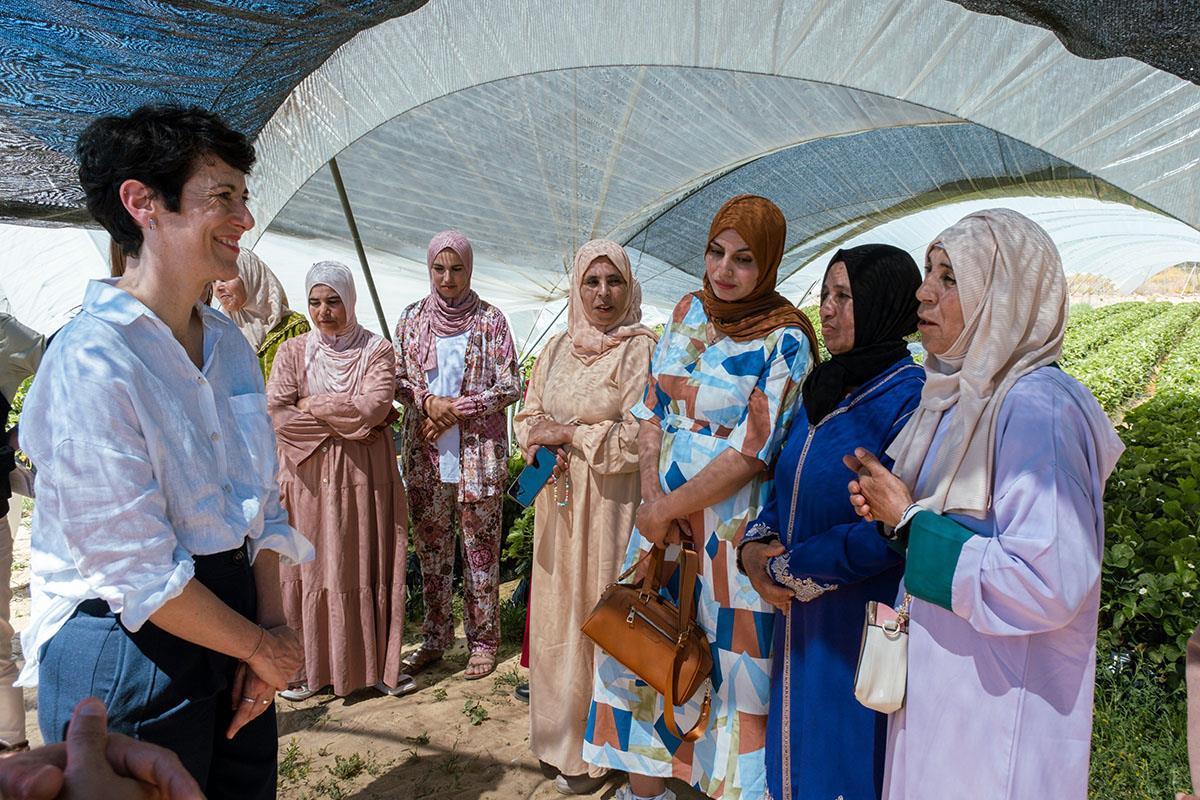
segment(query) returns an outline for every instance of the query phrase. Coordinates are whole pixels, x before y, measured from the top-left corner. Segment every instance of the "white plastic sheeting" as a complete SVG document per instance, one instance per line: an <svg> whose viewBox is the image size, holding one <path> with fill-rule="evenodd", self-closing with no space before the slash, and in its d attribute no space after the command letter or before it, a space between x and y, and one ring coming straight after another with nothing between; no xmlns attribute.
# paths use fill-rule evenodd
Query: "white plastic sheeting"
<svg viewBox="0 0 1200 800"><path fill-rule="evenodd" d="M999 17L976 14L944 0L684 0L589 2L585 0L522 0L500 4L476 0L436 0L416 12L361 32L294 90L261 133L255 210L265 227L329 158L393 118L413 112L451 120L429 140L400 138L391 159L421 164L444 178L418 201L433 209L459 209L471 219L506 220L506 241L531 249L531 268L561 267L575 245L592 235L615 236L637 229L697 186L778 149L819 137L876 127L955 119L977 124L1048 154L1192 225L1200 223L1200 87L1130 59L1090 61L1071 55L1050 32ZM358 202L369 218L389 217L386 249L411 252L427 239L429 226L396 200L409 187L395 184ZM541 103L559 106L575 92L585 100L574 111L573 124L538 127ZM496 191L474 193L457 179L499 173L515 176ZM683 90L658 77L657 68L682 68L707 77ZM512 133L537 143L535 159L506 146ZM796 80L804 89L783 90L780 79ZM453 104L455 115L439 113L441 103ZM798 100L774 102L791 91Z"/></svg>

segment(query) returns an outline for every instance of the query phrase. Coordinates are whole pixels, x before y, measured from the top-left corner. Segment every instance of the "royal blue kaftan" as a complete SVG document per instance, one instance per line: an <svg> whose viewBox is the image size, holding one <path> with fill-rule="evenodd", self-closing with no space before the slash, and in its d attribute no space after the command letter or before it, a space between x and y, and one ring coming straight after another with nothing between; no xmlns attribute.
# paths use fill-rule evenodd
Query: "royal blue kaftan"
<svg viewBox="0 0 1200 800"><path fill-rule="evenodd" d="M788 552L771 560L768 568L775 580L797 594L787 615L777 612L766 745L766 776L772 800L872 800L879 797L882 784L887 718L860 705L853 695L853 681L867 600L894 603L902 572L900 555L880 536L876 524L859 519L850 505L847 484L855 476L840 460L859 446L874 452L890 467L884 453L918 405L925 371L905 357L848 396L814 427L799 413L775 465L774 484L767 503L745 536L745 542L778 536Z"/></svg>

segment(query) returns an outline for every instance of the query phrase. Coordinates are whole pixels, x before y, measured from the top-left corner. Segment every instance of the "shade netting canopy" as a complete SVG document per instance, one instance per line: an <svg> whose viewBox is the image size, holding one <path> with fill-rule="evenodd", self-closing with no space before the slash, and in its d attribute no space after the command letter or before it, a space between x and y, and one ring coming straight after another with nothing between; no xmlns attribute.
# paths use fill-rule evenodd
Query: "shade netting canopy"
<svg viewBox="0 0 1200 800"><path fill-rule="evenodd" d="M478 282L513 314L532 341L561 307L572 252L586 239L601 236L627 243L656 314L696 284L711 213L733 193L755 192L775 199L789 221L788 251L781 274L790 296L805 289L833 247L875 235L919 252L928 215L963 203L1010 204L1014 197L1058 202L1055 230L1069 270L1099 275L1125 292L1172 262L1200 260L1193 232L1200 220L1200 100L1194 43L1200 24L1192 4L951 0L666 0L656 1L519 0L206 2L36 0L0 3L6 59L0 69L0 218L82 223L70 144L89 118L164 99L212 107L255 137L260 159L251 183L258 226L248 238L280 273L290 274L332 254L357 262L327 162L336 157L389 318L428 288L423 276L424 245L435 231L457 226L475 242Z"/></svg>

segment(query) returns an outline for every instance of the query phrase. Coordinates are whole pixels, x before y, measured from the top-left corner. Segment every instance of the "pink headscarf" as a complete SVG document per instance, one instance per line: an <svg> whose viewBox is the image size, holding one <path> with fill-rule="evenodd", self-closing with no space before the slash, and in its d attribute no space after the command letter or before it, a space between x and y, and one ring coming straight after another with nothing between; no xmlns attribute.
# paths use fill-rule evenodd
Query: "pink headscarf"
<svg viewBox="0 0 1200 800"><path fill-rule="evenodd" d="M473 268L473 253L470 243L464 235L454 229L437 233L429 243L427 254L427 265L430 271L431 294L423 300L417 312L418 352L422 368L427 371L437 368L436 338L460 335L471 327L481 302L476 292L469 287ZM467 290L452 303L443 299L437 290L432 273L434 259L446 249L453 250L461 259L466 270Z"/></svg>
<svg viewBox="0 0 1200 800"><path fill-rule="evenodd" d="M347 325L334 336L325 336L315 324L306 341L306 372L309 395L332 393L354 393L359 390L375 340L382 338L368 331L358 323L355 312L356 290L352 274L348 267L338 262L326 261L314 264L307 273L305 281L307 298L315 285L326 285L337 293L347 311Z"/></svg>
<svg viewBox="0 0 1200 800"><path fill-rule="evenodd" d="M572 275L568 311L568 334L571 339L573 355L586 365L590 365L626 338L641 335L657 338L652 330L641 324L641 290L639 282L634 278L628 257L623 247L613 241L599 239L586 242L576 253ZM603 256L613 264L629 286L625 307L618 316L618 322L610 328L601 329L592 322L584 305L581 292L583 282L593 261Z"/></svg>

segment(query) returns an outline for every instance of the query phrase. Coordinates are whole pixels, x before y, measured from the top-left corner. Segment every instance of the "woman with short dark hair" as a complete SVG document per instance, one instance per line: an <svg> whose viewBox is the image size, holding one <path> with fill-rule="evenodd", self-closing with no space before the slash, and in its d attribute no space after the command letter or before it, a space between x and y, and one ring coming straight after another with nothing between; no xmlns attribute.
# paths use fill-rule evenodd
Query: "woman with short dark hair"
<svg viewBox="0 0 1200 800"><path fill-rule="evenodd" d="M246 176L255 156L246 138L203 109L149 105L127 116L98 119L82 134L77 149L88 208L137 267L121 277L90 282L81 313L57 334L24 405L22 446L39 469L36 485L39 500L32 528L32 617L23 637L25 685L39 685L39 723L46 742L62 741L75 704L91 695L108 704L110 729L172 749L210 797L271 798L275 793L276 730L273 697L302 663L297 635L285 625L278 576L280 558L296 563L312 558L312 546L290 526L279 502L274 442L259 365L245 338L225 316L197 302L208 282L236 277L239 238L255 224L247 206Z"/></svg>

